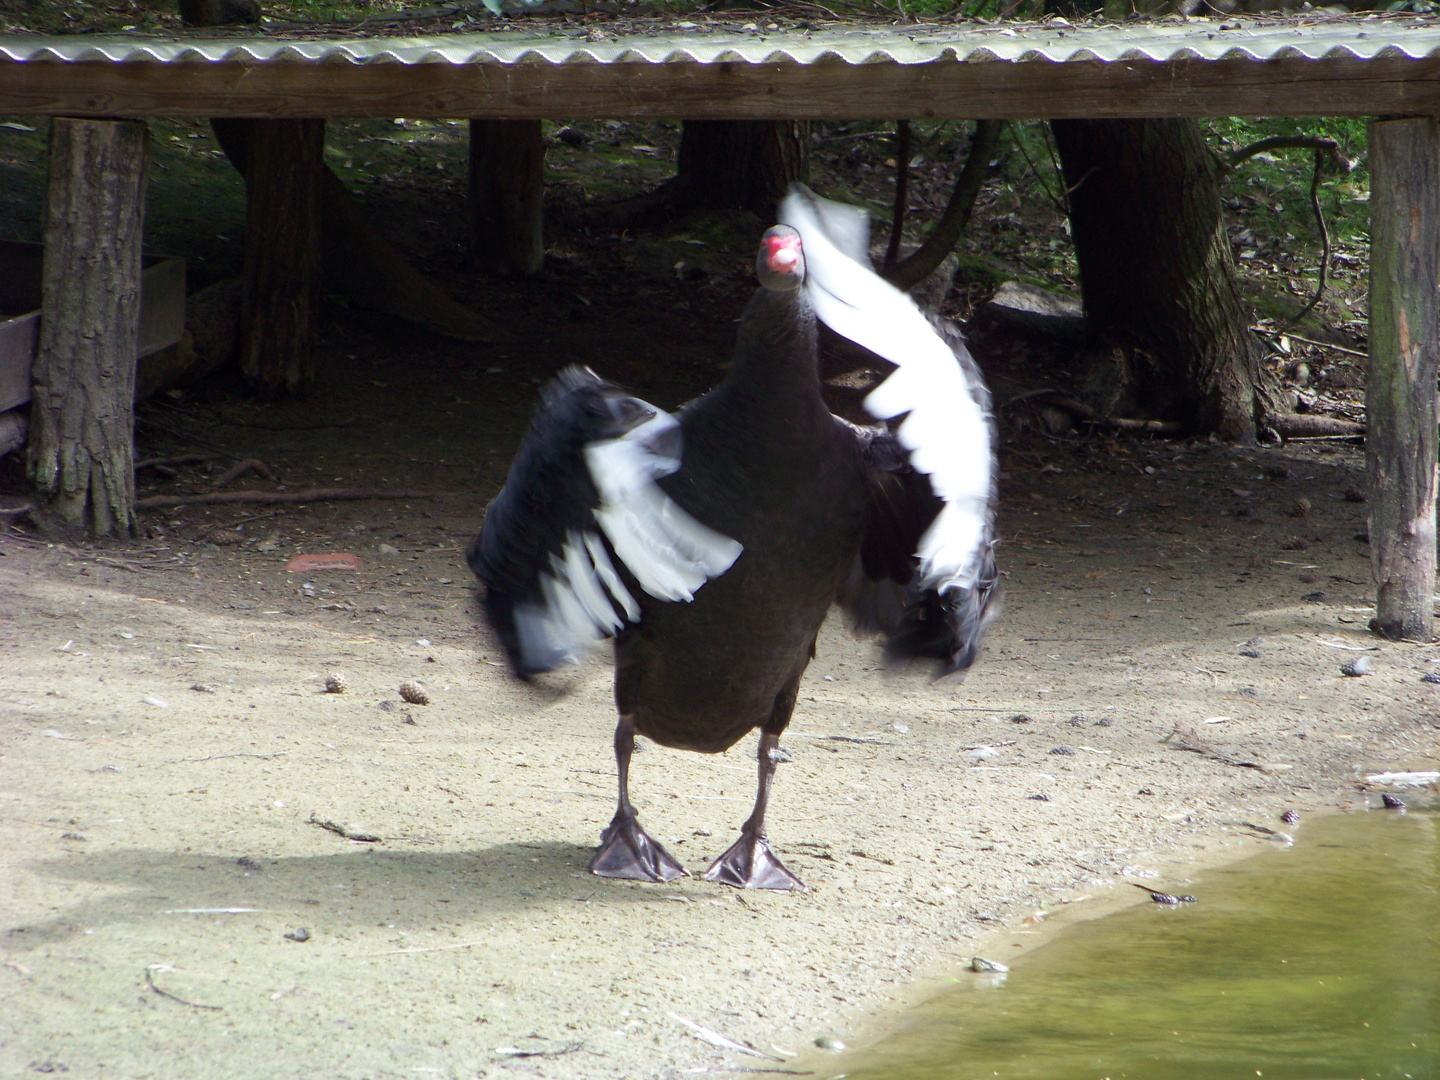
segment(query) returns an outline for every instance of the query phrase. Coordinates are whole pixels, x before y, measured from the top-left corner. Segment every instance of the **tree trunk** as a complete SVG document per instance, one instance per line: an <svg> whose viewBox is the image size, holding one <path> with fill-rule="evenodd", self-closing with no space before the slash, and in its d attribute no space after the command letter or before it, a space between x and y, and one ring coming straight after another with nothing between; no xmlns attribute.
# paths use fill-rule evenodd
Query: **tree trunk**
<svg viewBox="0 0 1440 1080"><path fill-rule="evenodd" d="M1216 169L1196 121L1185 119L1051 121L1069 194L1070 220L1091 338L1120 345L1107 355L1119 358L1112 369L1097 371L1093 386L1105 400L1103 410L1180 421L1192 433L1216 433L1229 440L1253 442L1258 418L1274 409L1277 386L1262 364L1260 350L1250 334L1223 219Z"/></svg>
<svg viewBox="0 0 1440 1080"><path fill-rule="evenodd" d="M1370 356L1366 390L1369 531L1373 572L1379 588L1374 628L1385 637L1429 642L1432 638L1436 557L1437 420L1436 411L1437 354L1440 350L1440 159L1440 130L1434 117L1370 122L1368 132L1371 177Z"/></svg>
<svg viewBox="0 0 1440 1080"><path fill-rule="evenodd" d="M545 145L540 120L470 120L469 203L472 258L478 266L500 276L527 276L539 272L543 258L543 209Z"/></svg>
<svg viewBox="0 0 1440 1080"><path fill-rule="evenodd" d="M683 125L678 157L676 182L681 198L689 205L705 210L742 209L751 211L767 223L774 220L777 205L792 182L808 180L808 124L800 121L774 121L686 120Z"/></svg>
<svg viewBox="0 0 1440 1080"><path fill-rule="evenodd" d="M47 525L64 533L130 537L135 531L133 471L133 399L139 327L143 217L150 156L147 124L142 122L59 119L52 120L42 279L42 319L38 353L34 367L28 471L39 496L37 516Z"/></svg>
<svg viewBox="0 0 1440 1080"><path fill-rule="evenodd" d="M247 230L239 357L246 381L268 396L292 393L308 385L314 378L314 341L321 260L321 222L319 208L325 121L320 119L250 121L247 172Z"/></svg>

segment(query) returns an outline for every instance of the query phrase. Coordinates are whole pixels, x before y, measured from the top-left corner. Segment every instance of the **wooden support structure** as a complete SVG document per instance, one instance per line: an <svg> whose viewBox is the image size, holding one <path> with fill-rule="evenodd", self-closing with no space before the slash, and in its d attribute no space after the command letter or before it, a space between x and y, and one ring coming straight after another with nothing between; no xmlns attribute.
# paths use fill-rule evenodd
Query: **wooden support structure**
<svg viewBox="0 0 1440 1080"><path fill-rule="evenodd" d="M476 265L500 276L527 276L539 272L543 259L543 209L545 148L541 120L470 120L469 172L469 202L471 257Z"/></svg>
<svg viewBox="0 0 1440 1080"><path fill-rule="evenodd" d="M1440 354L1440 125L1434 117L1373 120L1367 129L1371 178L1371 248L1369 362L1366 391L1370 545L1373 571L1378 587L1375 631L1389 638L1428 642L1432 638L1436 558L1437 416L1436 408L1437 358Z"/></svg>
<svg viewBox="0 0 1440 1080"><path fill-rule="evenodd" d="M248 127L246 180L247 194L247 229L239 356L244 377L261 392L271 396L297 391L312 381L314 373L314 339L322 249L319 197L321 189L325 120L319 119L253 121Z"/></svg>
<svg viewBox="0 0 1440 1080"><path fill-rule="evenodd" d="M144 122L58 118L52 121L42 277L42 317L38 352L33 371L28 470L38 496L37 516L54 532L127 537L135 532L133 469L133 392L139 336L143 216L150 157L148 127Z"/></svg>

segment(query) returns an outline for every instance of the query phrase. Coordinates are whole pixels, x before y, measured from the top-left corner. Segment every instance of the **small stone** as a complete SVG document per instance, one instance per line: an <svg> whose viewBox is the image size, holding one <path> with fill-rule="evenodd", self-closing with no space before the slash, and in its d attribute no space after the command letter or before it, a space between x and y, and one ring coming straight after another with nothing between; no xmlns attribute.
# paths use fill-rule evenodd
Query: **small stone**
<svg viewBox="0 0 1440 1080"><path fill-rule="evenodd" d="M1344 497L1345 501L1353 503L1364 503L1368 500L1366 494L1358 488L1354 487L1349 487L1344 493Z"/></svg>
<svg viewBox="0 0 1440 1080"><path fill-rule="evenodd" d="M972 971L980 973L1005 973L1010 970L1006 965L977 956L972 958L970 966Z"/></svg>
<svg viewBox="0 0 1440 1080"><path fill-rule="evenodd" d="M1244 657L1256 659L1261 658L1262 654L1258 649L1250 648L1243 648L1239 650L1239 655Z"/></svg>
<svg viewBox="0 0 1440 1080"><path fill-rule="evenodd" d="M567 125L556 132L555 138L568 146L576 147L584 145L591 141L590 136L580 129Z"/></svg>
<svg viewBox="0 0 1440 1080"><path fill-rule="evenodd" d="M1397 796L1390 793L1382 793L1382 802L1385 808L1392 809L1406 809L1407 805L1404 800Z"/></svg>
<svg viewBox="0 0 1440 1080"><path fill-rule="evenodd" d="M965 755L966 759L972 762L977 762L994 758L999 756L1000 751L991 746L983 745L966 751Z"/></svg>
<svg viewBox="0 0 1440 1080"><path fill-rule="evenodd" d="M1074 715L1066 722L1072 726L1084 726L1087 722L1086 718L1082 715Z"/></svg>
<svg viewBox="0 0 1440 1080"><path fill-rule="evenodd" d="M1322 591L1316 591L1310 593L1304 594L1301 599L1308 602L1317 603L1324 603L1326 600L1326 594Z"/></svg>
<svg viewBox="0 0 1440 1080"><path fill-rule="evenodd" d="M159 708L169 708L168 703L157 696L149 695L142 699L143 703Z"/></svg>
<svg viewBox="0 0 1440 1080"><path fill-rule="evenodd" d="M347 680L343 673L337 672L327 674L325 681L325 692L331 694L340 694L344 693L347 687Z"/></svg>
<svg viewBox="0 0 1440 1080"><path fill-rule="evenodd" d="M378 547L379 553L383 555L395 555L399 553L399 549L387 543L382 542Z"/></svg>
<svg viewBox="0 0 1440 1080"><path fill-rule="evenodd" d="M1280 545L1282 550L1291 551L1303 551L1308 549L1309 543L1304 537L1296 535L1284 540Z"/></svg>
<svg viewBox="0 0 1440 1080"><path fill-rule="evenodd" d="M303 927L299 927L283 934L284 938L297 942L305 942L311 939L311 935L307 928Z"/></svg>
<svg viewBox="0 0 1440 1080"><path fill-rule="evenodd" d="M1359 677L1367 675L1370 671L1372 662L1369 656L1362 655L1344 664L1340 669L1342 674L1349 677Z"/></svg>
<svg viewBox="0 0 1440 1080"><path fill-rule="evenodd" d="M838 1038L832 1035L824 1035L814 1039L814 1045L821 1049L836 1051L842 1051L846 1048L846 1044Z"/></svg>
<svg viewBox="0 0 1440 1080"><path fill-rule="evenodd" d="M1112 720L1107 717L1102 717L1095 722L1095 726L1102 727L1108 727L1112 726Z"/></svg>
<svg viewBox="0 0 1440 1080"><path fill-rule="evenodd" d="M1046 802L1051 802L1050 796L1044 793L1038 793L1026 796L1027 800Z"/></svg>
<svg viewBox="0 0 1440 1080"><path fill-rule="evenodd" d="M1421 681L1430 684L1440 684L1440 672L1436 672L1432 671L1422 676Z"/></svg>
<svg viewBox="0 0 1440 1080"><path fill-rule="evenodd" d="M189 689L195 692L213 694L217 692L216 687L212 684L208 684L197 682L190 685Z"/></svg>
<svg viewBox="0 0 1440 1080"><path fill-rule="evenodd" d="M1063 745L1054 747L1048 752L1052 755L1067 756L1074 756L1078 753L1075 748Z"/></svg>
<svg viewBox="0 0 1440 1080"><path fill-rule="evenodd" d="M1312 507L1311 501L1307 498L1301 497L1295 501L1289 512L1290 516L1296 518L1303 518L1307 516Z"/></svg>
<svg viewBox="0 0 1440 1080"><path fill-rule="evenodd" d="M1291 809L1286 811L1281 815L1280 820L1287 825L1294 825L1298 824L1300 820L1300 816L1297 811Z"/></svg>
<svg viewBox="0 0 1440 1080"><path fill-rule="evenodd" d="M1025 714L1016 714L1009 718L1012 723L1023 724L1032 722L1032 717Z"/></svg>
<svg viewBox="0 0 1440 1080"><path fill-rule="evenodd" d="M427 705L431 702L428 694L422 685L415 681L404 681L398 687L399 694L406 702L417 705Z"/></svg>
<svg viewBox="0 0 1440 1080"><path fill-rule="evenodd" d="M1276 465L1263 467L1263 474L1267 479L1274 480L1284 480L1289 478L1291 474L1288 467Z"/></svg>

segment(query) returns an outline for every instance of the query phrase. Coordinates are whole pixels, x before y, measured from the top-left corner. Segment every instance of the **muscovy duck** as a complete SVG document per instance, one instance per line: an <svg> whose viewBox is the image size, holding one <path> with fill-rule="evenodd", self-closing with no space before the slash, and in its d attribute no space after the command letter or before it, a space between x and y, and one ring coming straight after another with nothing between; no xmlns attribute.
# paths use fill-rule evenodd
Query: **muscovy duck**
<svg viewBox="0 0 1440 1080"><path fill-rule="evenodd" d="M665 746L715 754L760 728L758 797L740 838L707 869L707 879L739 887L790 889L805 887L769 849L764 818L780 745L822 622L837 601L851 611L860 629L887 634L890 656L934 658L942 675L974 662L996 587L992 509L993 463L988 391L956 330L927 316L869 268L864 212L822 199L797 184L781 205L781 224L767 231L756 262L760 286L741 318L732 369L721 387L682 409L677 419L579 367L566 370L549 386L502 489L466 557L485 587L483 609L520 678L572 661L586 645L614 636L618 808L589 867L599 876L661 882L688 872L641 828L628 796L628 768L637 732ZM896 427L860 428L834 416L821 400L816 315L834 330L898 366L864 403L881 420L905 417Z"/></svg>

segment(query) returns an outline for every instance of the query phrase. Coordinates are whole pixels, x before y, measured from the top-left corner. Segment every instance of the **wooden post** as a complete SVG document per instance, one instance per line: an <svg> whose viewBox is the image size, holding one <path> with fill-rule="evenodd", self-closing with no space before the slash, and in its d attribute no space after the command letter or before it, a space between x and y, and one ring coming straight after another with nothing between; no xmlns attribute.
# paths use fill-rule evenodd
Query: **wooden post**
<svg viewBox="0 0 1440 1080"><path fill-rule="evenodd" d="M133 469L133 395L139 327L143 216L150 158L148 127L144 122L55 118L51 125L42 282L42 322L33 378L28 473L37 490L41 523L62 533L128 537L135 532Z"/></svg>
<svg viewBox="0 0 1440 1080"><path fill-rule="evenodd" d="M1378 585L1376 631L1387 638L1431 641L1436 567L1437 416L1436 409L1437 354L1440 350L1440 128L1435 117L1370 121L1368 130L1371 189L1371 253L1369 362L1366 393L1369 532L1373 572Z"/></svg>
<svg viewBox="0 0 1440 1080"><path fill-rule="evenodd" d="M520 276L538 273L543 261L543 208L545 147L540 120L470 120L470 185L469 189L472 256L475 262L494 274Z"/></svg>
<svg viewBox="0 0 1440 1080"><path fill-rule="evenodd" d="M245 378L262 393L273 396L298 390L314 379L314 341L322 247L319 196L322 176L325 121L320 119L250 121L248 128L246 179L247 193L247 230L239 357Z"/></svg>

